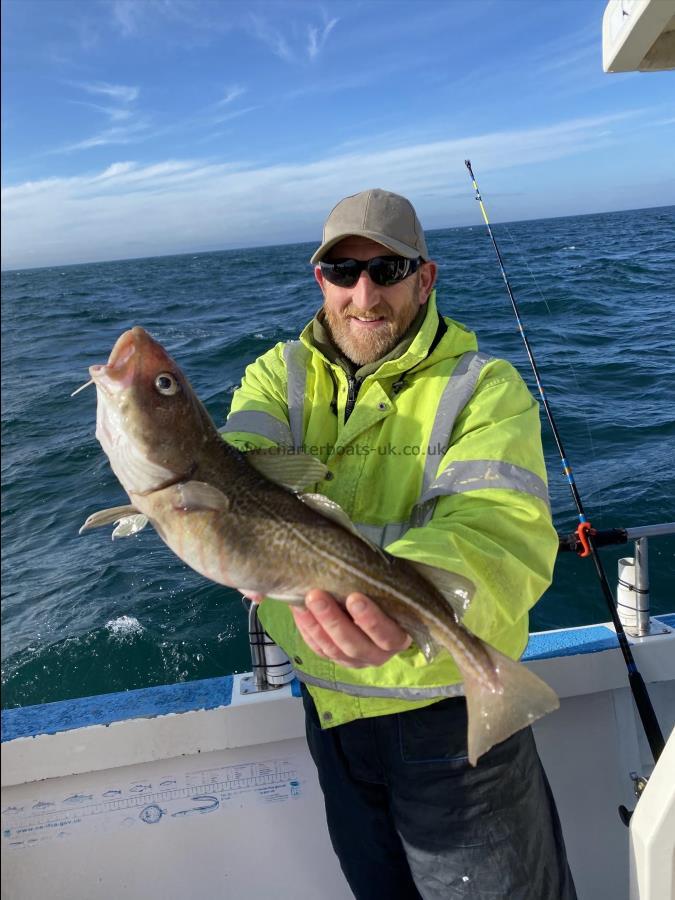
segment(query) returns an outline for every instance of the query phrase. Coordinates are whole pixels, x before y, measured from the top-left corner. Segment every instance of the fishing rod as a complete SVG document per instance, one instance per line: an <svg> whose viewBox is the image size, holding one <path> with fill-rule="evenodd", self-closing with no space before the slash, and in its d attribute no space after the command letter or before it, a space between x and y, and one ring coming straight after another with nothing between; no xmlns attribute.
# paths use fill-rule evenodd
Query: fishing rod
<svg viewBox="0 0 675 900"><path fill-rule="evenodd" d="M656 763L664 747L664 738L642 676L638 670L616 607L614 597L597 550L596 533L586 516L571 466L567 458L560 433L557 427L550 404L547 398L533 352L525 331L518 306L505 271L502 257L491 228L470 160L465 161L473 186L498 262L518 326L561 460L562 464L578 513L579 523L576 533L584 550L578 555L592 558L611 617L627 669L630 688L654 759Z"/></svg>

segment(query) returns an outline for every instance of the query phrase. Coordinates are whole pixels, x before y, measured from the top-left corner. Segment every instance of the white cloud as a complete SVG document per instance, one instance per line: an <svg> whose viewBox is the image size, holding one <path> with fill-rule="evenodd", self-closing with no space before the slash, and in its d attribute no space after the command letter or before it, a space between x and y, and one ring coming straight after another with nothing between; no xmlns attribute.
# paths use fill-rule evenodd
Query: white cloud
<svg viewBox="0 0 675 900"><path fill-rule="evenodd" d="M108 107L86 101L71 100L70 103L92 109L104 115L111 121L118 122L130 119L133 113L130 109L122 107Z"/></svg>
<svg viewBox="0 0 675 900"><path fill-rule="evenodd" d="M216 163L199 160L170 160L147 166L121 161L96 174L29 182L3 189L3 266L20 267L154 255L299 240L318 232L326 212L340 196L379 185L411 197L424 222L448 222L448 195L459 189L467 190L463 159L472 158L479 178L492 171L559 159L613 144L612 125L637 112L566 121L546 127L455 138L370 151L356 149L307 163L254 167L245 162Z"/></svg>
<svg viewBox="0 0 675 900"><path fill-rule="evenodd" d="M48 151L52 154L65 153L111 145L123 145L145 140L148 136L148 124L142 120L122 126L113 126L82 140Z"/></svg>
<svg viewBox="0 0 675 900"><path fill-rule="evenodd" d="M329 34L332 30L339 20L335 18L327 23L321 31L316 27L312 25L308 26L308 41L307 54L310 59L314 59L322 49Z"/></svg>
<svg viewBox="0 0 675 900"><path fill-rule="evenodd" d="M119 176L127 173L135 168L136 164L133 162L120 162L112 164L97 177L98 180L104 180L107 178L119 177Z"/></svg>
<svg viewBox="0 0 675 900"><path fill-rule="evenodd" d="M198 0L112 0L110 7L113 25L125 38L141 38L145 32L155 31L158 21L179 26L184 32L194 30L212 31L223 27L222 23L227 18L222 15L223 0L207 0L203 3ZM226 23L225 30L229 27Z"/></svg>
<svg viewBox="0 0 675 900"><path fill-rule="evenodd" d="M240 117L253 111L260 109L261 107L257 105L253 105L221 114L217 114L209 118L209 123L212 125L218 125L223 123Z"/></svg>
<svg viewBox="0 0 675 900"><path fill-rule="evenodd" d="M137 30L141 11L140 4L135 0L114 0L111 10L114 22L123 35L128 36L134 34Z"/></svg>
<svg viewBox="0 0 675 900"><path fill-rule="evenodd" d="M103 82L76 82L75 85L89 93L107 96L116 101L124 103L131 103L137 99L139 95L139 88L134 86L120 85L116 85Z"/></svg>
<svg viewBox="0 0 675 900"><path fill-rule="evenodd" d="M308 24L303 26L298 23L290 23L285 25L290 37L279 27L273 24L269 19L257 14L250 14L248 21L248 28L254 36L268 46L276 56L288 63L296 63L315 60L323 48L328 36L338 22L337 18L326 21L324 16L324 23L322 27L312 24Z"/></svg>
<svg viewBox="0 0 675 900"><path fill-rule="evenodd" d="M245 88L239 85L234 85L226 88L224 95L217 105L220 106L228 105L233 101L246 92Z"/></svg>
<svg viewBox="0 0 675 900"><path fill-rule="evenodd" d="M280 30L274 27L269 21L258 15L250 14L249 21L253 35L267 45L272 51L276 55L284 61L292 63L297 60L287 40Z"/></svg>
<svg viewBox="0 0 675 900"><path fill-rule="evenodd" d="M143 139L147 135L148 123L138 117L138 112L134 105L140 93L139 87L124 85L112 84L105 82L68 82L73 86L90 94L104 96L121 105L117 106L104 106L86 101L74 100L70 102L89 107L107 116L111 123L126 123L124 124L115 124L88 137L67 145L57 147L47 151L49 154L70 152L114 144L126 144Z"/></svg>

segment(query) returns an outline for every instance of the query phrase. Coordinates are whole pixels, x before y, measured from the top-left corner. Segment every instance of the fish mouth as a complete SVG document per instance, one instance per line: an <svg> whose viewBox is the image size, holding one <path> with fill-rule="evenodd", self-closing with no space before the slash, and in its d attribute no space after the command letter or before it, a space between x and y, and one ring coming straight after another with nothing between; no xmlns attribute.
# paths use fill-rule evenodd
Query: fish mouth
<svg viewBox="0 0 675 900"><path fill-rule="evenodd" d="M139 326L135 326L119 337L113 347L107 363L89 366L89 372L96 385L109 395L118 393L129 387L134 379L141 341L150 339L146 332Z"/></svg>

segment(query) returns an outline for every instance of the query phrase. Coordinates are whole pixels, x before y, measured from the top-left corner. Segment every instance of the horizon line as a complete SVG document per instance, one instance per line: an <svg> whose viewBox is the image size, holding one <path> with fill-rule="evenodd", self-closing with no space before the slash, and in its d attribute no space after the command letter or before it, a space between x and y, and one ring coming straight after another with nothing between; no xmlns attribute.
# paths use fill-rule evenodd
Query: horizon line
<svg viewBox="0 0 675 900"><path fill-rule="evenodd" d="M165 259L174 257L210 255L209 254L282 247L297 246L316 243L312 240L292 241L281 244L265 243L253 245L237 245L208 250L190 250L173 253L124 257L117 257L65 263L53 263L37 266L20 266L0 268L0 274L28 271L41 271L47 269L72 267L147 260ZM511 224L603 215L612 215L624 212L637 212L645 210L666 209L675 206L675 204L661 204L654 206L624 208L586 213L569 214L554 216L546 216L524 219L503 219L495 220L490 224L497 225L502 224L506 225ZM477 220L475 224L461 225L449 225L439 228L423 229L426 235L452 230L460 230L485 227L483 221Z"/></svg>

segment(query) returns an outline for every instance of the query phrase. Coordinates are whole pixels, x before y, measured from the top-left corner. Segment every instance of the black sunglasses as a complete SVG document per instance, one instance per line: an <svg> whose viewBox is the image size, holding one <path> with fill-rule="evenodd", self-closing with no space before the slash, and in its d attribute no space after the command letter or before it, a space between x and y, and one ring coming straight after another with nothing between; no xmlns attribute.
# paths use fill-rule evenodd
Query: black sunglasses
<svg viewBox="0 0 675 900"><path fill-rule="evenodd" d="M323 277L332 284L342 287L353 287L357 282L362 272L366 270L372 281L377 285L387 287L399 283L417 270L422 262L422 258L410 259L399 256L378 256L365 261L348 258L329 261L320 261L320 267Z"/></svg>

